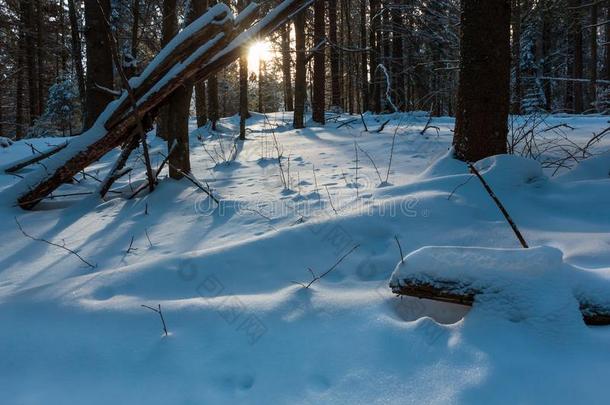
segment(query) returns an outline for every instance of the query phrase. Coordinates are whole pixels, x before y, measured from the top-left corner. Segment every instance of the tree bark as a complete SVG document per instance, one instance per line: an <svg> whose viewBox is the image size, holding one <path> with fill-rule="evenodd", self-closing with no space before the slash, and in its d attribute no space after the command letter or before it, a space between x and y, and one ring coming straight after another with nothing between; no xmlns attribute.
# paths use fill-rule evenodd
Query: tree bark
<svg viewBox="0 0 610 405"><path fill-rule="evenodd" d="M379 58L381 48L379 31L380 23L380 17L378 14L380 10L380 0L370 0L370 21L371 28L369 41L370 53L370 57L371 97L370 107L374 113L379 113L381 109L380 100L380 86L378 76L377 67L379 63Z"/></svg>
<svg viewBox="0 0 610 405"><path fill-rule="evenodd" d="M263 94L264 91L263 86L265 66L265 61L261 58L259 58L258 69L257 81L258 87L258 109L260 113L265 113Z"/></svg>
<svg viewBox="0 0 610 405"><path fill-rule="evenodd" d="M575 7L581 6L581 0L570 0L570 6L577 9L573 9L573 22L571 27L572 57L573 66L572 73L572 78L581 80L583 77L583 40L581 18L581 10ZM572 98L572 107L574 113L583 113L583 94L582 83L579 81L574 81L572 84L573 93Z"/></svg>
<svg viewBox="0 0 610 405"><path fill-rule="evenodd" d="M41 0L36 0L36 14L35 18L36 32L36 59L37 67L36 65L37 80L36 78L37 86L37 110L38 116L44 112L44 102L47 89L45 83L43 49L44 45L42 35L45 28L43 20L43 9Z"/></svg>
<svg viewBox="0 0 610 405"><path fill-rule="evenodd" d="M514 85L512 93L511 106L511 110L512 114L521 114L522 91L521 70L521 0L514 0L512 12L512 63L515 74L514 75Z"/></svg>
<svg viewBox="0 0 610 405"><path fill-rule="evenodd" d="M605 80L610 80L610 24L605 24L605 38L604 36L605 44L604 46L605 50L605 58L604 62ZM610 21L610 0L606 4L606 12L605 16L607 21Z"/></svg>
<svg viewBox="0 0 610 405"><path fill-rule="evenodd" d="M590 77L589 90L589 100L596 111L597 109L597 66L598 62L597 47L598 13L598 7L596 2L591 5L591 19L590 23L591 27L590 42L590 58L589 73Z"/></svg>
<svg viewBox="0 0 610 405"><path fill-rule="evenodd" d="M551 77L551 54L552 32L553 21L551 13L551 5L549 0L543 0L542 4L543 10L542 23L543 21L542 36L542 71L544 77ZM553 105L552 80L543 80L543 88L546 104L546 110L550 112L553 110Z"/></svg>
<svg viewBox="0 0 610 405"><path fill-rule="evenodd" d="M208 115L211 122L211 126L212 130L216 130L216 125L219 118L219 109L218 86L218 79L216 73L209 78L207 82L208 98Z"/></svg>
<svg viewBox="0 0 610 405"><path fill-rule="evenodd" d="M20 5L21 9L21 26L22 36L25 47L25 57L24 61L27 69L28 99L29 109L29 118L28 123L30 126L39 114L38 106L39 104L38 98L36 64L36 47L34 35L35 34L34 17L35 12L34 7L34 0L23 0Z"/></svg>
<svg viewBox="0 0 610 405"><path fill-rule="evenodd" d="M464 0L462 4L460 46L461 55L458 94L458 105L454 141L455 155L458 159L466 161L476 161L492 155L507 153L507 122L509 109L510 63L510 0Z"/></svg>
<svg viewBox="0 0 610 405"><path fill-rule="evenodd" d="M328 0L329 35L330 47L330 64L331 86L331 107L341 107L341 95L339 65L339 53L336 46L338 42L337 39L337 0Z"/></svg>
<svg viewBox="0 0 610 405"><path fill-rule="evenodd" d="M366 9L366 0L360 0L360 46L363 51L360 53L361 71L360 70L361 76L361 112L367 111L370 107L369 92L367 52L363 50L366 49L367 43Z"/></svg>
<svg viewBox="0 0 610 405"><path fill-rule="evenodd" d="M113 89L113 65L111 49L106 33L106 26L105 19L110 17L110 0L85 0L85 33L87 52L86 98L84 127L86 129L90 128L107 105L113 100L113 96L97 88L98 85L109 89Z"/></svg>
<svg viewBox="0 0 610 405"><path fill-rule="evenodd" d="M206 89L205 81L201 81L196 83L194 87L195 93L195 106L196 112L197 126L200 127L204 126L207 122ZM208 0L193 0L193 6L195 7L195 11L197 15L201 15L207 11L208 7Z"/></svg>
<svg viewBox="0 0 610 405"><path fill-rule="evenodd" d="M304 128L304 114L306 94L306 81L305 40L305 16L303 12L294 18L295 40L296 55L295 72L295 76L294 95L295 97L294 104L293 128Z"/></svg>
<svg viewBox="0 0 610 405"><path fill-rule="evenodd" d="M85 108L86 102L86 93L85 78L82 60L83 60L80 33L80 25L77 18L75 0L68 0L69 17L71 33L71 43L72 61L76 75L80 101L83 108Z"/></svg>
<svg viewBox="0 0 610 405"><path fill-rule="evenodd" d="M401 111L405 111L404 77L402 73L403 67L402 61L403 49L403 42L402 33L397 31L399 28L404 26L403 18L399 6L401 5L397 2L394 4L396 8L391 12L392 34L392 45L391 68L395 99L395 106ZM437 102L435 103L437 111L439 108L441 103ZM436 116L440 115L438 110Z"/></svg>
<svg viewBox="0 0 610 405"><path fill-rule="evenodd" d="M15 117L16 126L15 131L17 140L22 139L24 135L25 120L24 113L24 101L25 75L24 71L25 69L24 46L25 46L24 42L20 40L16 46L17 50L17 71L16 78L17 82L16 84Z"/></svg>
<svg viewBox="0 0 610 405"><path fill-rule="evenodd" d="M321 124L325 124L325 118L324 114L325 108L325 48L318 45L325 39L325 0L315 0L314 5L314 46L318 47L314 51L313 64L314 62L313 75L312 113L312 120Z"/></svg>
<svg viewBox="0 0 610 405"><path fill-rule="evenodd" d="M162 47L167 45L178 32L177 0L163 0L163 9L162 13L163 18L161 43ZM171 137L170 112L170 104L161 107L157 120L157 124L156 135L163 139L169 141Z"/></svg>
<svg viewBox="0 0 610 405"><path fill-rule="evenodd" d="M284 90L284 107L285 111L294 111L294 106L291 69L292 59L290 53L290 25L286 24L282 29L281 34L282 65L282 69Z"/></svg>

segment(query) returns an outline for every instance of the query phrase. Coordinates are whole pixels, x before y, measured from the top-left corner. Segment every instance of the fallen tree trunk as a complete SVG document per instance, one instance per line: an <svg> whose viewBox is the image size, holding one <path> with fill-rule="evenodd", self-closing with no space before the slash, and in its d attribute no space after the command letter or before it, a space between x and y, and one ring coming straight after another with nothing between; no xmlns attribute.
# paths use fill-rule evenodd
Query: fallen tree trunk
<svg viewBox="0 0 610 405"><path fill-rule="evenodd" d="M140 96L137 101L137 114L130 108L125 91L119 101L112 103L102 115L89 134L85 133L80 137L81 143L89 140L88 144L75 146L74 150L67 148L61 156L57 155L55 164L48 172L39 172L37 176L18 183L16 188L18 204L25 209L31 209L42 199L81 170L124 142L127 136L132 133L140 119L147 121L149 129L158 110L176 89L186 84L190 84L204 79L237 59L247 43L258 36L268 34L291 18L310 4L314 0L286 0L270 12L254 26L243 32L252 22L255 17L255 4L248 7L234 20L230 18L213 22L212 26L206 28L208 34L217 34L197 49L191 51L190 55L184 60L186 48L177 46L178 54L163 54L163 68L152 69L156 74L165 73L162 77L154 82L145 80L145 85L137 86ZM206 14L199 19L209 18Z"/></svg>
<svg viewBox="0 0 610 405"><path fill-rule="evenodd" d="M462 283L451 281L435 281L434 284L412 279L402 279L397 283L390 284L393 293L402 296L407 296L469 306L472 306L475 301L477 295L482 294L482 292ZM610 325L610 309L593 303L587 299L579 299L580 304L580 308L585 324L590 325Z"/></svg>
<svg viewBox="0 0 610 405"><path fill-rule="evenodd" d="M3 170L7 173L13 173L18 171L28 166L38 162L47 158L55 154L66 147L68 144L68 142L64 142L56 146L55 146L48 150L31 157L25 158L17 162L13 162L10 166Z"/></svg>

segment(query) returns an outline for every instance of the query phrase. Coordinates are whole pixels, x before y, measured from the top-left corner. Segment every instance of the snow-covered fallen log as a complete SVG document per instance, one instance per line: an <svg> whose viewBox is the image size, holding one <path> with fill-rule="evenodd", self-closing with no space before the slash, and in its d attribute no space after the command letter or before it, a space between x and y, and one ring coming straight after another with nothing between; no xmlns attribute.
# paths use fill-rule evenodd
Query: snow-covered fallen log
<svg viewBox="0 0 610 405"><path fill-rule="evenodd" d="M117 100L110 104L100 116L92 128L70 142L68 146L45 162L45 168L34 171L4 193L4 200L17 201L22 208L31 209L42 199L78 172L97 160L114 148L128 141L138 122L142 121L150 127L160 107L165 104L176 89L205 79L215 72L236 60L245 46L259 36L268 34L289 20L314 0L285 0L252 27L258 5L252 4L235 18L224 4L215 6L190 25L161 51L141 76L131 80L130 85L137 96L138 115L131 108L126 92Z"/></svg>
<svg viewBox="0 0 610 405"><path fill-rule="evenodd" d="M564 262L561 251L548 247L538 247L527 249L500 249L469 247L425 247L410 254L397 267L390 280L390 287L395 294L470 306L480 305L493 314L515 321L532 321L565 320L569 318L574 321L581 317L587 325L610 325L610 278L605 274L579 269Z"/></svg>

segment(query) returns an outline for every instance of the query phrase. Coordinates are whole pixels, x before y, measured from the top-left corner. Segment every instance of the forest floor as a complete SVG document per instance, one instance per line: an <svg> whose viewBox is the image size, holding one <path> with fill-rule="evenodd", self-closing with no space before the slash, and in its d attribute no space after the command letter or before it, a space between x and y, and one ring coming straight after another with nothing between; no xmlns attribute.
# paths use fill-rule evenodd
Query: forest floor
<svg viewBox="0 0 610 405"><path fill-rule="evenodd" d="M48 199L31 212L12 207L0 208L0 402L7 404L123 403L172 404L261 403L495 403L607 403L606 377L610 371L610 327L589 327L560 310L531 314L523 307L517 321L509 298L482 311L424 300L394 297L387 284L401 258L397 238L405 255L424 246L477 246L495 248L520 248L517 239L486 192L464 164L450 158L453 118L434 118L423 135L427 114L396 114L381 132L376 132L389 117L366 115L367 133L359 116L329 114L328 125L292 130L288 113L252 116L247 140L233 149L237 118L222 119L217 132L193 128L191 143L193 174L208 183L220 201L219 207L188 180L172 181L165 174L153 194L125 199L145 178L140 156L132 156L133 175L119 180L106 202L93 195ZM600 276L600 284L610 283L610 155L606 153L576 165L575 158L564 162L556 173L559 150L583 144L609 126L608 117L556 115L541 121L526 117L515 118L515 134L519 125L535 125L539 147L523 140L516 149L544 150L538 162L517 156L501 156L476 164L506 207L531 246L550 246L562 251L564 262ZM20 141L0 150L0 167L32 153L30 144L41 150L64 141L63 137ZM91 176L77 176L79 183L65 185L55 194L94 191L99 185ZM102 179L116 157L116 151L86 170L91 175ZM160 163L167 147L150 133L152 163ZM584 154L610 150L610 138L603 138ZM16 176L0 174L0 192L20 180ZM527 294L553 294L542 279ZM142 305L161 308L169 334L165 337L159 315ZM334 268L307 289L300 284ZM41 238L78 252L82 259L64 249L30 237ZM457 255L456 268L469 267Z"/></svg>

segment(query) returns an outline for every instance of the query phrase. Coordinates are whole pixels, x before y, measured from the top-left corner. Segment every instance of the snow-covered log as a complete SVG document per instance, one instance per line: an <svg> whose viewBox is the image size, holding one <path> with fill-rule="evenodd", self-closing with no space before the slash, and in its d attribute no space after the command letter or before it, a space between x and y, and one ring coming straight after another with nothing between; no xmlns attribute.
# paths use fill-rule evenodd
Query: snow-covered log
<svg viewBox="0 0 610 405"><path fill-rule="evenodd" d="M469 306L476 304L488 305L492 301L498 302L494 310L506 309L514 319L539 319L547 317L561 317L564 310L572 304L579 309L584 323L590 325L610 325L610 280L563 263L561 251L547 247L540 247L528 249L503 249L448 247L427 247L416 251L406 257L397 267L391 278L390 287L394 294Z"/></svg>
<svg viewBox="0 0 610 405"><path fill-rule="evenodd" d="M235 18L224 4L215 6L190 25L163 49L141 76L130 80L130 86L137 95L138 115L134 114L125 91L118 100L110 104L100 116L92 128L72 141L66 148L49 159L44 170L35 171L11 188L4 196L16 200L22 208L29 209L79 171L94 162L114 148L126 142L139 120L143 120L150 127L160 107L166 103L172 93L177 89L204 79L234 61L249 42L276 29L310 4L314 0L285 0L252 27L258 5L252 4Z"/></svg>

